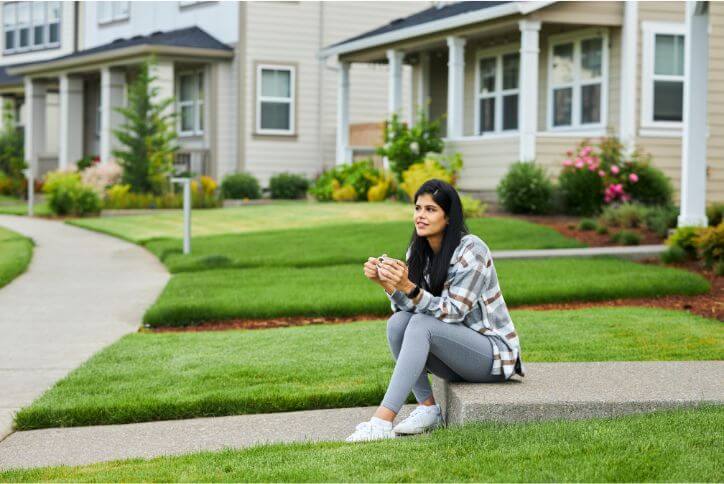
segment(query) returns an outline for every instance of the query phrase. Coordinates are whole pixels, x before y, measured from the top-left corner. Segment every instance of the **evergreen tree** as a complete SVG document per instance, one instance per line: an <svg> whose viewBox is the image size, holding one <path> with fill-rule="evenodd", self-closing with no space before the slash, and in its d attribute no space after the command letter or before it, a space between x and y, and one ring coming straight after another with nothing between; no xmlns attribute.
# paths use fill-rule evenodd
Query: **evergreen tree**
<svg viewBox="0 0 724 484"><path fill-rule="evenodd" d="M3 172L11 178L22 179L24 176L22 172L27 166L24 160L24 139L22 131L18 130L16 126L12 103L6 100L3 110L2 131L0 131L0 172Z"/></svg>
<svg viewBox="0 0 724 484"><path fill-rule="evenodd" d="M162 194L168 186L167 179L173 169L174 154L178 149L176 132L174 128L175 113L167 109L174 101L173 97L157 100L159 88L152 83L157 79L151 72L151 68L155 63L155 58L142 63L136 80L129 85L127 106L114 109L124 116L125 120L121 127L112 131L124 148L113 150L113 154L124 170L121 182L131 184L131 191L138 193Z"/></svg>

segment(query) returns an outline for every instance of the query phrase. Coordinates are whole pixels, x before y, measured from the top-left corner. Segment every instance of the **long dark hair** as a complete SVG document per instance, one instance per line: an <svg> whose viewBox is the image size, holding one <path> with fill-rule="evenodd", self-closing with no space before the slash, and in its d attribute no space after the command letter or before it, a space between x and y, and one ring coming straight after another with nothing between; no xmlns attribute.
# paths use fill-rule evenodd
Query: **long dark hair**
<svg viewBox="0 0 724 484"><path fill-rule="evenodd" d="M447 277L450 261L463 236L470 233L464 221L461 201L459 195L453 186L441 179L430 179L421 186L415 194L413 202L415 205L419 196L423 194L430 194L435 202L443 209L448 218L448 224L445 228L440 251L436 256L430 246L426 237L417 235L417 231L413 228L412 236L409 244L410 255L407 261L409 280L419 286L423 287L423 273L426 263L430 263L430 285L427 289L435 296L440 296Z"/></svg>

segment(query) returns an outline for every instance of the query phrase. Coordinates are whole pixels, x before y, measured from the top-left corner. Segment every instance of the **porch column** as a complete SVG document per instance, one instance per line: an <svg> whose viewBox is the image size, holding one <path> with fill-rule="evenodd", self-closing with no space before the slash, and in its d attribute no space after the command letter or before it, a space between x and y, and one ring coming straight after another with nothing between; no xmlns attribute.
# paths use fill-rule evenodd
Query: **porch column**
<svg viewBox="0 0 724 484"><path fill-rule="evenodd" d="M429 52L421 52L420 57L416 82L416 91L417 97L415 101L416 108L422 111L427 116L429 116L429 108L428 104L429 90L429 73L430 57ZM417 115L417 111L413 111L413 116Z"/></svg>
<svg viewBox="0 0 724 484"><path fill-rule="evenodd" d="M59 79L60 115L59 123L60 127L59 148L59 166L61 170L66 168L72 163L76 163L83 155L83 79L66 74L62 74Z"/></svg>
<svg viewBox="0 0 724 484"><path fill-rule="evenodd" d="M388 82L388 112L390 116L394 113L401 115L402 101L402 61L404 56L403 52L393 49L388 49L387 52L389 81Z"/></svg>
<svg viewBox="0 0 724 484"><path fill-rule="evenodd" d="M519 161L534 161L536 157L536 141L538 110L538 70L539 48L539 33L541 26L541 21L522 20L518 23L521 34L521 42L519 66L519 72L520 79L518 107L519 113Z"/></svg>
<svg viewBox="0 0 724 484"><path fill-rule="evenodd" d="M621 91L620 104L619 137L624 147L625 153L630 155L635 149L636 128L635 124L636 96L637 90L636 85L638 21L638 3L634 1L625 1L624 6L624 19L622 31L621 66L620 93Z"/></svg>
<svg viewBox="0 0 724 484"><path fill-rule="evenodd" d="M464 65L465 39L460 37L450 36L446 38L449 51L448 70L448 92L447 115L447 137L452 139L462 137L463 133L464 83Z"/></svg>
<svg viewBox="0 0 724 484"><path fill-rule="evenodd" d="M158 59L154 65L152 63L149 74L155 77L151 84L159 89L154 98L155 102L174 96L175 92L174 85L174 66L173 61L162 59ZM164 112L173 112L175 109L174 103L171 103Z"/></svg>
<svg viewBox="0 0 724 484"><path fill-rule="evenodd" d="M707 121L707 88L709 47L708 43L709 21L708 2L686 2L686 37L684 59L685 78L683 100L682 171L680 193L680 214L678 218L678 226L706 226L708 221L705 213L706 193Z"/></svg>
<svg viewBox="0 0 724 484"><path fill-rule="evenodd" d="M122 106L124 101L125 71L117 68L105 67L101 71L101 111L100 144L100 161L104 163L109 161L113 158L112 154L112 150L118 147L118 142L112 130L117 128L122 122L122 115L113 109Z"/></svg>
<svg viewBox="0 0 724 484"><path fill-rule="evenodd" d="M45 151L46 127L46 83L41 80L24 77L24 85L26 104L26 113L24 143L24 157L27 164L35 177L39 177L39 155Z"/></svg>
<svg viewBox="0 0 724 484"><path fill-rule="evenodd" d="M351 153L349 147L349 105L350 85L349 76L350 62L340 62L338 68L337 110L336 152L336 164L339 165L351 162Z"/></svg>

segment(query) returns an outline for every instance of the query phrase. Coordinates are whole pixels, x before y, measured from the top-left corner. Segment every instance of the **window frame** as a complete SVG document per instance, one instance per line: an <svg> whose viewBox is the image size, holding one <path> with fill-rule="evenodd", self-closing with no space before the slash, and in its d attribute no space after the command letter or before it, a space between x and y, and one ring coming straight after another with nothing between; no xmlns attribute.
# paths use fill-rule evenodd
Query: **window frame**
<svg viewBox="0 0 724 484"><path fill-rule="evenodd" d="M176 126L179 137L199 136L204 134L204 130L203 126L204 122L203 118L205 106L207 80L204 67L198 68L184 69L177 72L175 77L176 89L176 107L177 119ZM185 76L190 76L193 80L193 99L181 101L181 78ZM193 110L193 120L194 128L191 130L182 130L182 106L192 106ZM201 79L204 100L199 100L199 78Z"/></svg>
<svg viewBox="0 0 724 484"><path fill-rule="evenodd" d="M296 66L288 64L256 63L255 114L255 133L266 135L296 135ZM289 102L290 107L289 118L289 130L273 129L263 129L261 126L261 107L263 101L272 102ZM266 69L269 70L286 70L290 72L290 98L268 97L262 96L262 71Z"/></svg>
<svg viewBox="0 0 724 484"><path fill-rule="evenodd" d="M59 47L61 42L60 38L62 21L62 2L55 1L51 2L41 2L15 1L3 3L3 20L2 51L3 55L9 55L35 51L45 50ZM21 27L28 29L28 45L23 47L19 46L21 26L18 21L18 12L20 4L27 4L28 12L28 22ZM38 25L35 24L35 5L43 4L43 21ZM6 24L5 13L8 8L12 8L14 17L11 29L6 29ZM42 24L44 42L37 44L35 42L35 28ZM6 34L7 30L12 30L13 34L14 47L11 49L6 49ZM58 39L54 42L50 42L50 26L57 23L58 27ZM50 22L50 10L54 4L57 4L58 12L59 13L57 21Z"/></svg>
<svg viewBox="0 0 724 484"><path fill-rule="evenodd" d="M608 90L610 70L609 61L610 50L609 45L609 31L605 28L589 28L553 35L548 38L547 54L546 119L547 132L586 131L606 129L608 120ZM581 45L583 41L601 37L602 45L601 74L599 78L582 80L580 76L581 72ZM556 45L573 43L573 54L574 74L572 82L553 86L553 52ZM600 120L596 123L581 123L582 98L581 94L582 86L600 84ZM567 88L572 87L571 111L571 124L564 126L554 126L554 89Z"/></svg>
<svg viewBox="0 0 724 484"><path fill-rule="evenodd" d="M130 19L131 1L122 2L127 4L127 6L125 15L116 15L113 7L116 2L112 1L98 1L96 9L96 18L98 25L103 25L110 24L118 22L126 21ZM108 9L108 16L101 17L101 12L100 5L106 6Z"/></svg>
<svg viewBox="0 0 724 484"><path fill-rule="evenodd" d="M654 74L655 51L655 38L656 34L669 35L680 35L684 37L684 52L686 52L686 28L684 23L649 21L645 21L641 23L642 35L642 55L640 128L664 128L676 130L682 130L684 116L683 107L683 90L682 94L682 121L654 121L653 88L655 80L672 80L681 81L684 89L686 89L685 71L681 76L665 75L658 75Z"/></svg>
<svg viewBox="0 0 724 484"><path fill-rule="evenodd" d="M481 138L492 138L519 133L520 123L520 101L521 97L520 74L520 44L517 42L497 47L477 50L475 55L474 114L474 136ZM495 58L496 65L495 76L495 89L493 94L482 95L480 91L480 82L481 78L480 61L485 58ZM503 57L517 52L519 61L517 89L503 89ZM518 128L512 129L503 129L503 97L514 94L518 96L517 112L518 120ZM480 119L481 115L480 102L484 98L495 98L494 129L493 131L480 132Z"/></svg>

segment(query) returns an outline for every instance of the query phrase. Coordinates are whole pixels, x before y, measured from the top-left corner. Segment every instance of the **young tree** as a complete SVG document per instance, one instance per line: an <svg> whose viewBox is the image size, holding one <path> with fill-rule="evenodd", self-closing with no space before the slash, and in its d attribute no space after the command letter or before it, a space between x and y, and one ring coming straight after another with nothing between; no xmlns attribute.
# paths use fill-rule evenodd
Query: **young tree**
<svg viewBox="0 0 724 484"><path fill-rule="evenodd" d="M149 193L162 194L168 185L167 180L173 169L174 153L178 150L177 135L174 127L175 115L170 108L175 98L158 99L159 88L152 83L157 79L151 72L156 60L152 58L141 64L137 79L129 85L127 106L114 109L124 116L125 120L121 127L112 131L124 148L113 150L113 154L124 170L122 181L131 185L131 191L138 193Z"/></svg>
<svg viewBox="0 0 724 484"><path fill-rule="evenodd" d="M16 128L15 117L13 111L13 104L9 101L5 101L3 108L2 130L0 132L0 171L13 178L23 178L22 170L27 167L24 158L24 140L22 132Z"/></svg>

